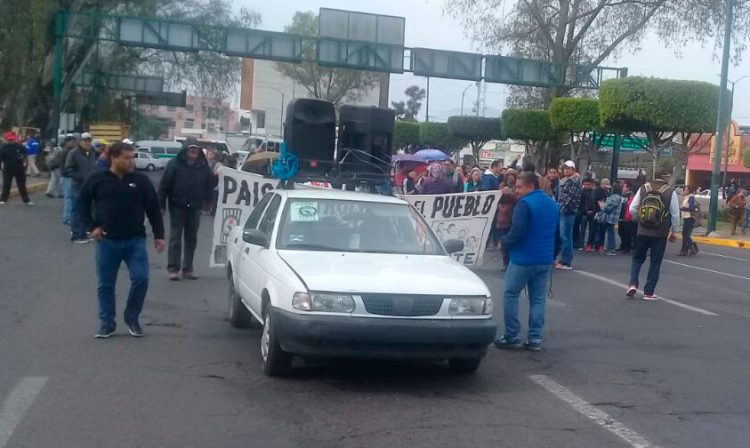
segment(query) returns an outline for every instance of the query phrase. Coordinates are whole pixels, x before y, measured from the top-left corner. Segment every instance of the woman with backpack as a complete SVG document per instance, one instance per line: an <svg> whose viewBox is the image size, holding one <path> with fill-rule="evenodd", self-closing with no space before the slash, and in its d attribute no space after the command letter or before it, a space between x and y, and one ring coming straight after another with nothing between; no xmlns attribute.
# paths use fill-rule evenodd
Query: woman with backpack
<svg viewBox="0 0 750 448"><path fill-rule="evenodd" d="M692 233L695 226L698 215L700 211L698 203L695 198L694 193L694 188L686 185L683 192L680 210L683 221L682 236L682 247L679 256L692 256L698 253L698 246L692 239Z"/></svg>

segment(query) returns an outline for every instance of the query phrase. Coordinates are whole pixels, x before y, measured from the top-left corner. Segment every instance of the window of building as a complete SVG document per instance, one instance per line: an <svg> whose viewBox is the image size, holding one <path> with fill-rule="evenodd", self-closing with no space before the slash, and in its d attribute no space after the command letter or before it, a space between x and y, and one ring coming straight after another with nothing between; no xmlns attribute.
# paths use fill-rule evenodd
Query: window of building
<svg viewBox="0 0 750 448"><path fill-rule="evenodd" d="M176 107L174 106L168 106L167 109L169 111L176 111Z"/></svg>
<svg viewBox="0 0 750 448"><path fill-rule="evenodd" d="M256 111L256 128L264 128L266 127L265 123L266 117L266 115L265 111Z"/></svg>
<svg viewBox="0 0 750 448"><path fill-rule="evenodd" d="M193 129L194 127L194 120L190 119L186 119L184 124L184 128L189 129Z"/></svg>
<svg viewBox="0 0 750 448"><path fill-rule="evenodd" d="M190 104L186 105L186 111L189 113L193 113L194 111L194 105Z"/></svg>

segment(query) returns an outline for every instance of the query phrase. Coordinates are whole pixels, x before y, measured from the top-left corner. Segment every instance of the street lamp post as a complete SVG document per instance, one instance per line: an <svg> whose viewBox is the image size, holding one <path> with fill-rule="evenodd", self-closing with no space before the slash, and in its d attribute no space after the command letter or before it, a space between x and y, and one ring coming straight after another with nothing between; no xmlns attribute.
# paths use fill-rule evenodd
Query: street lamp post
<svg viewBox="0 0 750 448"><path fill-rule="evenodd" d="M461 107L461 114L459 115L463 116L464 106L464 101L466 92L473 86L476 84L470 84L463 90L462 94Z"/></svg>
<svg viewBox="0 0 750 448"><path fill-rule="evenodd" d="M724 169L722 183L726 189L727 182L728 172L728 166L730 151L729 143L731 140L731 136L727 139L728 142L726 150L724 154ZM729 120L731 121L732 114L733 110L734 101L735 85L750 75L745 75L734 81L728 81L732 84L731 93L731 102L729 110Z"/></svg>

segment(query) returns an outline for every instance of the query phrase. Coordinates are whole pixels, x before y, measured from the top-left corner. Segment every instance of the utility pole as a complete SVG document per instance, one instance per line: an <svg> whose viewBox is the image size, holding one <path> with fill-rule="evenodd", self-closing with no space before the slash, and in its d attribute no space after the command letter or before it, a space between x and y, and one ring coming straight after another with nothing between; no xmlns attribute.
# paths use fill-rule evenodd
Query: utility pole
<svg viewBox="0 0 750 448"><path fill-rule="evenodd" d="M725 186L727 185L728 169L729 158L730 152L731 135L727 138L728 146L725 152L724 161L724 168L722 184ZM729 109L729 119L731 123L734 101L735 85L742 80L748 77L748 75L745 75L734 81L727 81L732 83L731 94L731 103Z"/></svg>
<svg viewBox="0 0 750 448"><path fill-rule="evenodd" d="M464 103L465 95L469 88L470 88L475 84L470 84L463 90L462 94L461 107L461 114L459 115L463 116L464 112Z"/></svg>
<svg viewBox="0 0 750 448"><path fill-rule="evenodd" d="M481 97L481 90L480 86L481 81L477 81L476 83L477 91L477 96L475 108L475 114L477 118L479 115L479 109Z"/></svg>
<svg viewBox="0 0 750 448"><path fill-rule="evenodd" d="M728 68L731 39L733 4L734 0L725 0L726 4L725 21L725 30L723 45L723 51L721 67L721 76L719 97L718 102L716 132L716 151L714 156L711 180L711 191L709 213L709 219L707 233L715 232L716 228L716 222L718 207L718 198L722 150L726 125L725 108Z"/></svg>
<svg viewBox="0 0 750 448"><path fill-rule="evenodd" d="M430 78L428 75L427 79L426 100L426 109L425 122L429 122L429 108L430 88Z"/></svg>

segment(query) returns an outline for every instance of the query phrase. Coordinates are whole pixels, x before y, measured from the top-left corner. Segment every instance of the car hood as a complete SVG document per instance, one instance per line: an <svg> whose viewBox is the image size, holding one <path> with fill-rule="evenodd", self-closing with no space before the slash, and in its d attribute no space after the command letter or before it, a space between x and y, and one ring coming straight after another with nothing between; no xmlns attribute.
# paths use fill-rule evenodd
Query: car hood
<svg viewBox="0 0 750 448"><path fill-rule="evenodd" d="M336 252L316 252L280 250L278 254L301 278L311 291L366 293L458 295L490 296L489 290L481 279L469 269L461 265L447 256L410 255Z"/></svg>

